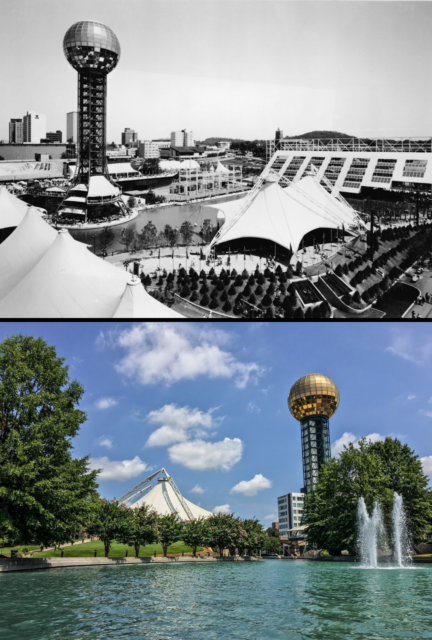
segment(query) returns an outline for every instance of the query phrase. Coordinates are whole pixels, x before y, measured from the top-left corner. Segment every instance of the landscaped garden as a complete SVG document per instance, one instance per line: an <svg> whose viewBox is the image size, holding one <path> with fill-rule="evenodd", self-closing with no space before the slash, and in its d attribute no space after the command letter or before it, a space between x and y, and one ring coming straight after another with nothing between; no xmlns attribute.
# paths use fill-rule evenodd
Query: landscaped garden
<svg viewBox="0 0 432 640"><path fill-rule="evenodd" d="M330 317L331 309L327 302L322 302L313 309L308 308L305 312L300 302L296 289L299 285L299 281L294 279L294 274L290 266L284 271L279 264L274 272L267 268L262 273L258 268L251 274L246 269L238 273L236 269L224 269L217 275L212 267L207 275L204 270L199 273L191 267L188 272L183 268L177 271L162 274L152 279L150 275L143 276L144 286L157 288L153 295L164 302L175 293L184 299L193 303L230 316L262 317L271 318L315 318ZM320 302L314 290L314 302ZM302 269L298 262L297 273Z"/></svg>
<svg viewBox="0 0 432 640"><path fill-rule="evenodd" d="M63 548L64 557L68 558L77 557L105 557L104 542L95 540ZM112 542L109 551L109 557L125 557L127 551L129 557L135 557L135 550L133 546ZM140 545L138 557L147 557L154 556L155 551L157 555L163 555L163 547L159 544L150 544L144 546ZM185 545L182 541L178 541L169 546L167 553L170 554L193 553L192 547ZM33 557L37 558L48 557L61 557L61 549L51 549L45 551L33 553ZM202 553L203 547L198 547L197 551Z"/></svg>

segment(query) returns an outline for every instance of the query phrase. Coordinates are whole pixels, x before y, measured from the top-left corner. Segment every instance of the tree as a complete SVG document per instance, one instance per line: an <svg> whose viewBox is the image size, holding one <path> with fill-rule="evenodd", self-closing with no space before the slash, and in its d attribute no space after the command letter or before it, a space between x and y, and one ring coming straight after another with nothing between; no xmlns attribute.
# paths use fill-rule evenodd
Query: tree
<svg viewBox="0 0 432 640"><path fill-rule="evenodd" d="M80 427L86 420L86 414L77 408L85 390L76 380L71 381L63 358L58 356L54 347L49 346L43 339L19 334L8 338L0 344L0 537L16 538L26 544L37 541L45 545L70 540L71 532L79 530L88 516L91 498L97 495L96 471L88 471L88 457L74 459L71 454L73 438L79 433Z"/></svg>
<svg viewBox="0 0 432 640"><path fill-rule="evenodd" d="M212 224L210 219L205 219L203 223L202 230L202 232L203 238L205 242L209 242L211 240L213 233L213 229Z"/></svg>
<svg viewBox="0 0 432 640"><path fill-rule="evenodd" d="M192 547L194 556L196 556L197 548L199 546L209 546L211 541L208 520L202 517L192 520L186 521L183 525L182 540L185 545Z"/></svg>
<svg viewBox="0 0 432 640"><path fill-rule="evenodd" d="M178 238L179 234L177 230L172 228L170 225L165 225L164 230L164 235L168 244L172 247L178 242Z"/></svg>
<svg viewBox="0 0 432 640"><path fill-rule="evenodd" d="M149 221L142 229L140 234L138 236L138 245L140 249L145 249L155 245L157 236L157 229L153 222Z"/></svg>
<svg viewBox="0 0 432 640"><path fill-rule="evenodd" d="M280 552L281 548L281 544L278 538L276 537L272 537L268 536L264 541L262 549L263 548L267 553L270 552Z"/></svg>
<svg viewBox="0 0 432 640"><path fill-rule="evenodd" d="M157 515L155 511L151 509L145 503L138 507L126 509L126 517L122 523L119 533L117 533L116 540L120 543L135 547L135 557L139 558L139 552L140 546L145 546L156 542L158 538L157 521Z"/></svg>
<svg viewBox="0 0 432 640"><path fill-rule="evenodd" d="M234 514L223 514L219 513L208 517L207 522L208 521L210 541L211 546L218 549L221 557L223 556L223 550L226 548L234 548L239 546L240 537L240 527L238 519L234 517Z"/></svg>
<svg viewBox="0 0 432 640"><path fill-rule="evenodd" d="M184 221L180 227L180 233L183 239L183 241L188 247L189 245L193 235L193 227L191 223L187 221Z"/></svg>
<svg viewBox="0 0 432 640"><path fill-rule="evenodd" d="M102 231L97 238L97 243L99 247L104 255L106 252L108 247L114 242L116 235L111 227L105 227Z"/></svg>
<svg viewBox="0 0 432 640"><path fill-rule="evenodd" d="M251 519L246 519L240 523L241 529L241 542L239 542L239 546L246 549L248 551L248 555L252 555L252 552L262 548L265 540L268 537L262 526L256 518Z"/></svg>
<svg viewBox="0 0 432 640"><path fill-rule="evenodd" d="M121 232L118 241L125 246L125 250L126 252L130 251L131 247L133 244L135 240L136 236L136 234L134 230L129 228L124 228Z"/></svg>
<svg viewBox="0 0 432 640"><path fill-rule="evenodd" d="M370 513L375 501L381 501L386 522L390 523L394 492L402 495L407 513L408 526L412 533L414 542L419 541L424 533L430 529L432 517L432 493L428 486L428 480L423 471L421 462L411 449L396 439L386 438L384 442L373 443L363 438L355 448L352 443L345 447L338 459L332 459L322 465L315 489L306 499L304 516L309 525L307 535L308 543L314 543L334 554L338 553L343 549L354 550L356 538L357 509L359 498L363 497Z"/></svg>
<svg viewBox="0 0 432 640"><path fill-rule="evenodd" d="M86 524L86 531L92 536L97 536L104 544L105 557L108 557L110 547L113 541L117 539L121 535L124 530L126 521L128 515L126 507L118 501L114 499L110 500L100 498L93 503L93 508L89 518Z"/></svg>
<svg viewBox="0 0 432 640"><path fill-rule="evenodd" d="M271 537L275 537L279 538L280 534L279 530L272 527L268 527L266 530L266 533Z"/></svg>
<svg viewBox="0 0 432 640"><path fill-rule="evenodd" d="M127 203L129 208L131 208L131 209L135 207L137 202L135 197L131 196L128 199Z"/></svg>
<svg viewBox="0 0 432 640"><path fill-rule="evenodd" d="M167 555L167 550L170 545L176 541L181 540L182 536L183 526L176 512L163 516L159 516L157 520L157 530L159 542L162 546L164 555L165 558Z"/></svg>

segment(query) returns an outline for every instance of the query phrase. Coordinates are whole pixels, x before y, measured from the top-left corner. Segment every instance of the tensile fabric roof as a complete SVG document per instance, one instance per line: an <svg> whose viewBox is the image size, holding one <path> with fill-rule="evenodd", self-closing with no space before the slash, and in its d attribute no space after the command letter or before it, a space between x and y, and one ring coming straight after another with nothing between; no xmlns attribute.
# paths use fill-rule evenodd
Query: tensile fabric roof
<svg viewBox="0 0 432 640"><path fill-rule="evenodd" d="M24 217L29 205L10 193L6 187L2 186L0 189L0 229L13 227L17 227Z"/></svg>
<svg viewBox="0 0 432 640"><path fill-rule="evenodd" d="M166 478L159 478L157 483L148 493L131 505L134 509L144 504L155 510L160 515L167 515L176 512L182 520L188 520L190 519L176 493ZM194 518L205 517L209 517L212 513L192 503L182 496Z"/></svg>

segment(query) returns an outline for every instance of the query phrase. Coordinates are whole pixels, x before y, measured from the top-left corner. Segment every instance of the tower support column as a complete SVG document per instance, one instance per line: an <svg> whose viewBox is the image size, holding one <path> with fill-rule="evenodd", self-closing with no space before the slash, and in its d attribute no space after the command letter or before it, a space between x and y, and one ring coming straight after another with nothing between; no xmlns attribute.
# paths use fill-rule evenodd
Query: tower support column
<svg viewBox="0 0 432 640"><path fill-rule="evenodd" d="M321 466L325 461L330 460L331 454L330 448L329 419L324 415L314 415L303 418L300 422L301 426L302 455L304 486L305 492L308 493L316 484Z"/></svg>

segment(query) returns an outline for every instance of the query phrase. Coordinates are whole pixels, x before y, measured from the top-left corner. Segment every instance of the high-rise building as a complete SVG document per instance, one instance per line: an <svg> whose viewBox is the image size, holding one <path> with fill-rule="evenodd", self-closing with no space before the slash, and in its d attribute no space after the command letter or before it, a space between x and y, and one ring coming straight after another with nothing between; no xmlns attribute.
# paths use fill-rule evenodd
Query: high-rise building
<svg viewBox="0 0 432 640"><path fill-rule="evenodd" d="M106 156L106 109L107 75L117 66L120 56L120 44L114 32L108 27L99 22L91 21L82 21L71 26L66 33L63 42L63 49L67 60L78 73L78 139L77 162L71 188L60 206L58 216L85 216L85 220L119 214L120 211L126 214L127 210L121 198L121 190L110 177Z"/></svg>
<svg viewBox="0 0 432 640"><path fill-rule="evenodd" d="M279 149L280 147L280 142L283 138L283 131L278 128L276 131L275 136L275 149Z"/></svg>
<svg viewBox="0 0 432 640"><path fill-rule="evenodd" d="M339 391L335 383L325 375L319 374L309 374L297 380L290 390L288 398L288 408L295 419L301 422L301 431L304 486L301 493L308 493L316 483L321 465L330 458L330 447L329 420L337 410L340 398Z"/></svg>
<svg viewBox="0 0 432 640"><path fill-rule="evenodd" d="M48 132L46 135L46 139L40 141L43 142L47 142L62 143L62 131L58 130L55 132Z"/></svg>
<svg viewBox="0 0 432 640"><path fill-rule="evenodd" d="M40 143L40 140L46 138L46 115L38 113L32 111L23 116L23 143Z"/></svg>
<svg viewBox="0 0 432 640"><path fill-rule="evenodd" d="M71 143L77 143L78 139L79 113L75 111L67 113L66 141L66 142Z"/></svg>
<svg viewBox="0 0 432 640"><path fill-rule="evenodd" d="M291 493L278 497L278 519L280 536L284 537L288 536L291 529L299 527L302 523L304 502L304 493Z"/></svg>
<svg viewBox="0 0 432 640"><path fill-rule="evenodd" d="M9 125L9 143L22 144L23 142L23 123L21 118L19 119L11 119Z"/></svg>
<svg viewBox="0 0 432 640"><path fill-rule="evenodd" d="M194 146L194 137L192 131L181 130L183 131L175 131L171 133L171 146L184 147L190 147Z"/></svg>
<svg viewBox="0 0 432 640"><path fill-rule="evenodd" d="M135 131L129 128L125 128L124 132L121 134L122 140L122 145L126 146L127 147L137 147L138 145L138 133Z"/></svg>
<svg viewBox="0 0 432 640"><path fill-rule="evenodd" d="M150 141L140 141L138 148L138 156L145 159L156 158L160 158L160 150L159 146L156 142Z"/></svg>

